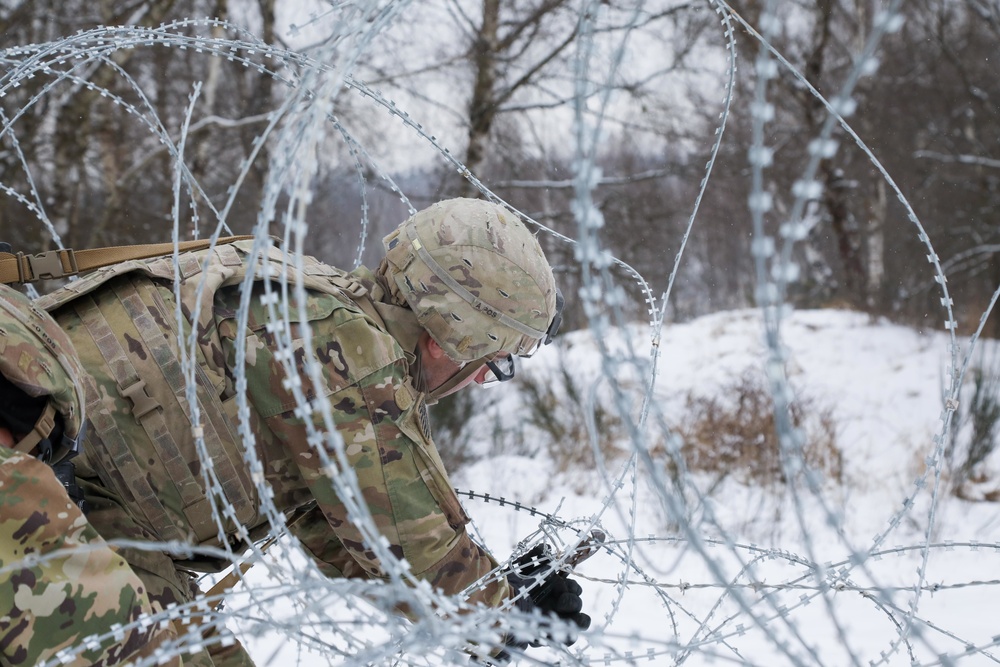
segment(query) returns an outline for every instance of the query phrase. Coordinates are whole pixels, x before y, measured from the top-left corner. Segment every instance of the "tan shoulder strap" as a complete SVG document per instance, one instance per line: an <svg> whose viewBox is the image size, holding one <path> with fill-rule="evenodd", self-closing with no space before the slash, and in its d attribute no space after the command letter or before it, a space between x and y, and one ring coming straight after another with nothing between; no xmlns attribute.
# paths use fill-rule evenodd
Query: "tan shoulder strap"
<svg viewBox="0 0 1000 667"><path fill-rule="evenodd" d="M159 243L108 247L83 250L61 249L30 255L19 253L0 252L0 280L3 284L26 283L44 279L57 279L131 260L140 260L172 254L175 247L173 243ZM177 243L179 253L209 248L211 242L210 238ZM255 238L250 235L218 238L216 245Z"/></svg>

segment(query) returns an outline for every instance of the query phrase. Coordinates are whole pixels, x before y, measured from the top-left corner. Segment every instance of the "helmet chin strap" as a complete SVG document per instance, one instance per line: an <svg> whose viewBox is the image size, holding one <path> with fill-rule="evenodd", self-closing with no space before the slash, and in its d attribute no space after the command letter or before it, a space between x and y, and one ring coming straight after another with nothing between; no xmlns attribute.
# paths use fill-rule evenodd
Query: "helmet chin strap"
<svg viewBox="0 0 1000 667"><path fill-rule="evenodd" d="M454 392L464 381L478 373L486 361L470 362L439 386L432 389L426 388L426 379L424 375L419 345L415 351L416 361L415 359L414 385L417 390L425 394L425 405L433 405L440 399Z"/></svg>
<svg viewBox="0 0 1000 667"><path fill-rule="evenodd" d="M55 419L56 411L51 401L49 401L39 417L31 431L20 440L14 447L15 450L24 453L29 453L43 440L48 439L52 433L55 426Z"/></svg>
<svg viewBox="0 0 1000 667"><path fill-rule="evenodd" d="M465 381L469 378L477 374L482 368L485 361L469 362L466 366L458 370L451 378L447 380L440 386L428 392L426 403L430 405L434 404L440 399L452 393Z"/></svg>

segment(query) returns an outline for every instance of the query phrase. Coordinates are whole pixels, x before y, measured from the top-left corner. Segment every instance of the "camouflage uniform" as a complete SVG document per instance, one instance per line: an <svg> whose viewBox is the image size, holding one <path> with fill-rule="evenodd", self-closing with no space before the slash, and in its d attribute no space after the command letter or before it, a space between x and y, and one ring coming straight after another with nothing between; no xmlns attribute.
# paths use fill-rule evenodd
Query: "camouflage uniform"
<svg viewBox="0 0 1000 667"><path fill-rule="evenodd" d="M143 586L123 558L110 549L71 501L49 467L33 457L0 447L0 628L0 665L33 667L54 658L54 664L111 666L127 663L156 649L154 641L170 633L155 626L132 626L115 637L110 631L116 626L129 626L151 611ZM62 661L60 651L66 651L67 661ZM169 664L180 665L179 659Z"/></svg>
<svg viewBox="0 0 1000 667"><path fill-rule="evenodd" d="M143 585L122 557L115 553L89 524L49 466L29 454L0 446L0 665L34 667L48 660L67 665L120 665L152 653L173 631L148 624L135 625L152 611ZM72 361L71 345L52 320L13 289L0 285L0 372L26 395L50 398L72 436L77 435L81 419L74 384L84 374ZM55 457L60 458L67 453L56 448ZM168 664L181 665L176 658Z"/></svg>
<svg viewBox="0 0 1000 667"><path fill-rule="evenodd" d="M269 528L259 513L258 488L249 478L236 425L236 352L238 340L246 343L246 394L252 409L248 417L266 479L279 510L291 511L315 500L316 507L296 528L304 543L330 576L385 577L386 569L355 526L307 436L306 417L322 432L320 417L303 416L287 383L289 377L277 353L276 328L265 304L263 276L280 270L309 291L304 311L292 308L292 358L307 399L328 401L367 506L396 558L405 558L415 574L447 594L457 594L498 566L491 556L471 540L464 527L468 522L427 430L426 397L416 386L414 349L421 331L427 330L455 361L485 359L502 352L521 353L536 345L550 322L556 292L547 263L541 280L527 279L536 297L528 300L511 265L513 259L542 257L536 243L512 214L474 202L458 206L466 214L487 215L479 238L460 256L449 249L465 218L438 225L436 238L404 237L405 225L386 239L387 259L376 274L362 268L350 275L306 257L302 272L291 269L279 250L249 266L250 241L182 255L176 268L171 257L117 265L97 272L41 299L70 337L94 381L86 383L87 409L93 425L78 463L78 476L92 510L88 517L102 536L218 546L221 539L201 470L177 342L196 326L195 374L200 434L219 482L215 494L226 497L221 538L235 545L239 535ZM120 551L147 586L154 608L192 600L198 592L189 573L206 564L154 551L124 549ZM465 295L484 289L470 268L498 257L508 263L497 267L511 278L499 292L505 306L485 305L490 296L455 299L439 273L413 274L419 250L446 262ZM502 578L468 595L471 600L497 606L510 597L510 589ZM302 329L311 330L311 353L322 363L322 381L314 387L304 370ZM256 272L246 329L236 321L243 278L249 270ZM453 322L478 322L489 325L480 337L454 330ZM449 321L435 308L421 307L420 299L448 299ZM175 327L175 267L179 272L181 331ZM526 312L530 323L507 326L518 312ZM238 664L247 658L234 654L215 663ZM194 656L194 664L212 664L203 656Z"/></svg>

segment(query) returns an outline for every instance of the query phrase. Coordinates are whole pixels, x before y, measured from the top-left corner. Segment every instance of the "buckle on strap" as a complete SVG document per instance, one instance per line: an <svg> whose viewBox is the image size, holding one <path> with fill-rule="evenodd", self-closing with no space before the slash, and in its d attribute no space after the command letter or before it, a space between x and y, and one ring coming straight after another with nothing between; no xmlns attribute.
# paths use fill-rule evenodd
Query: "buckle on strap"
<svg viewBox="0 0 1000 667"><path fill-rule="evenodd" d="M330 283L342 290L355 301L366 295L368 291L357 279L352 276L346 275L333 275L328 277Z"/></svg>
<svg viewBox="0 0 1000 667"><path fill-rule="evenodd" d="M119 392L121 396L131 401L132 405L132 413L137 422L142 419L145 415L161 406L156 399L150 396L146 390L146 385L143 380L138 379L128 387L122 388L119 384Z"/></svg>
<svg viewBox="0 0 1000 667"><path fill-rule="evenodd" d="M24 283L42 279L55 279L77 274L79 270L75 254L72 249L59 249L27 256L23 253L17 253L19 282ZM64 268L67 262L70 269ZM67 260L64 264L64 258Z"/></svg>

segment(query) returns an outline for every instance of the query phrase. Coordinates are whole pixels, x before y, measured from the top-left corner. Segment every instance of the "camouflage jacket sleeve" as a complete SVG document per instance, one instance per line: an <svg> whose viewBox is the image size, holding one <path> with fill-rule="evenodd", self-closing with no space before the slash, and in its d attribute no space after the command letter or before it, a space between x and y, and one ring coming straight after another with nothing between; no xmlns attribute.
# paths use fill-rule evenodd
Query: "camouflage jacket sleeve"
<svg viewBox="0 0 1000 667"><path fill-rule="evenodd" d="M141 617L152 611L142 583L123 559L102 540L69 497L48 466L31 457L0 446L0 632L0 665L34 666L50 659L69 665L122 665L153 652L158 643L173 632L150 623L139 624ZM176 658L167 664L181 664Z"/></svg>
<svg viewBox="0 0 1000 667"><path fill-rule="evenodd" d="M387 538L393 555L407 560L415 574L449 594L457 594L495 568L496 562L470 539L464 526L469 522L445 475L431 441L422 435L413 394L398 362L364 378L359 383L330 396L338 429L344 439L347 456L358 478L359 487L380 533ZM286 419L272 426L296 454L298 466L339 542L362 570L372 577L386 576L382 565L351 521L313 451L309 451L301 428ZM471 596L494 607L507 597L506 585L494 584Z"/></svg>
<svg viewBox="0 0 1000 667"><path fill-rule="evenodd" d="M308 307L313 353L322 365L323 387L312 387L301 364L303 339L291 343L306 395L311 401L326 396L338 431L343 438L349 463L358 477L359 489L379 531L388 541L393 556L406 559L413 572L447 594L458 594L497 567L495 559L472 541L465 528L469 520L449 482L434 445L421 424L421 397L412 387L407 359L394 340L356 309L328 295L312 293ZM386 577L386 570L347 513L316 451L307 441L307 428L283 380L285 376L274 356L274 336L259 323L265 318L260 313L251 318L251 363L247 369L247 393L264 423L294 464L326 520L327 539L317 530L316 515L297 532L308 537L306 547L325 564L327 573L353 576ZM471 600L498 607L510 594L505 580L500 579L465 594ZM323 431L321 417L313 413L318 430Z"/></svg>
<svg viewBox="0 0 1000 667"><path fill-rule="evenodd" d="M332 530L322 510L316 506L290 526L290 532L295 535L305 550L313 559L325 576L332 578L367 578L367 573L352 556Z"/></svg>

